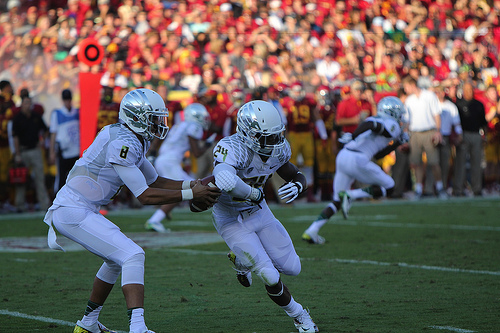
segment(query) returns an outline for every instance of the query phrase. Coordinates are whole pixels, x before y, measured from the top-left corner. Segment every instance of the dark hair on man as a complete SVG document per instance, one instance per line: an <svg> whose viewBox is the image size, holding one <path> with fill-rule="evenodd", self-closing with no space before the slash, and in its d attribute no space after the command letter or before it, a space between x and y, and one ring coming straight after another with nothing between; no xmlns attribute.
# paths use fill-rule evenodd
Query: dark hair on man
<svg viewBox="0 0 500 333"><path fill-rule="evenodd" d="M1 80L3 81L0 81L0 90L3 90L5 87L10 86L11 86L11 85L10 81L5 80Z"/></svg>

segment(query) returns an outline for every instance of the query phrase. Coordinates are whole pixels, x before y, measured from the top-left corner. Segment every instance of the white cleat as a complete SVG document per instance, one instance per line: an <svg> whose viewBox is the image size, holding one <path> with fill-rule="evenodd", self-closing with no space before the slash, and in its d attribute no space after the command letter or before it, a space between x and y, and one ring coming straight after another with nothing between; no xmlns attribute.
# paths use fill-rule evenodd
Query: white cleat
<svg viewBox="0 0 500 333"><path fill-rule="evenodd" d="M154 331L147 329L146 330L139 332L135 332L131 331L128 333L155 333Z"/></svg>
<svg viewBox="0 0 500 333"><path fill-rule="evenodd" d="M325 238L319 235L318 234L317 232L315 233L310 232L306 230L302 235L302 240L303 240L311 244L324 244L325 242Z"/></svg>
<svg viewBox="0 0 500 333"><path fill-rule="evenodd" d="M99 322L94 323L92 326L88 326L82 323L82 321L78 320L75 327L73 332L76 333L115 333L117 332L109 329Z"/></svg>
<svg viewBox="0 0 500 333"><path fill-rule="evenodd" d="M166 229L161 222L155 222L148 220L147 222L146 220L145 226L146 230L150 230L155 231L159 233L165 233L170 232L170 229Z"/></svg>
<svg viewBox="0 0 500 333"><path fill-rule="evenodd" d="M344 219L348 219L349 212L351 205L351 199L348 193L343 191L339 193L339 197L341 198L341 208Z"/></svg>
<svg viewBox="0 0 500 333"><path fill-rule="evenodd" d="M306 333L319 332L319 330L315 323L313 321L310 315L308 310L304 309L303 309L302 313L298 316L294 318L294 322L295 326L298 330L301 333Z"/></svg>

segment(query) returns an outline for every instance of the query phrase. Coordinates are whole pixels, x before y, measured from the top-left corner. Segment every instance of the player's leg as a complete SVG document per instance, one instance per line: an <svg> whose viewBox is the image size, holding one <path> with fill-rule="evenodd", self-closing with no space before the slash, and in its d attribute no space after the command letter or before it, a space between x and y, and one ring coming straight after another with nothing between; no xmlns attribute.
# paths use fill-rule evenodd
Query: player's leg
<svg viewBox="0 0 500 333"><path fill-rule="evenodd" d="M353 154L345 150L341 150L337 156L336 161L336 170L333 182L333 201L325 207L317 218L302 235L302 239L313 244L322 244L325 242L324 238L318 235L319 231L327 221L341 209L341 200L339 193L349 190L354 180L355 179L346 172L354 167L354 163Z"/></svg>
<svg viewBox="0 0 500 333"><path fill-rule="evenodd" d="M294 318L294 323L299 332L317 332L318 328L314 323L311 318L308 311L299 303L294 299L286 285L282 281L278 272L282 273L288 275L296 276L300 273L301 267L300 259L296 253L291 239L287 231L279 221L274 216L266 205L259 213L259 220L264 223L264 227L256 232L264 249L271 259L274 266L279 272L273 271L271 275L271 269L265 276L264 281L267 293L271 300L278 305L292 318Z"/></svg>
<svg viewBox="0 0 500 333"><path fill-rule="evenodd" d="M126 300L130 323L130 331L134 333L147 331L144 319L144 263L145 259L144 250L122 233L118 227L102 215L86 209L60 207L53 213L53 224L59 232L68 238L78 243L94 254L106 260L97 273L86 311L82 319L76 324L83 329L90 328L88 332L93 332L99 329L101 333L104 326L98 322L98 316L103 305L118 277L122 273L122 290Z"/></svg>

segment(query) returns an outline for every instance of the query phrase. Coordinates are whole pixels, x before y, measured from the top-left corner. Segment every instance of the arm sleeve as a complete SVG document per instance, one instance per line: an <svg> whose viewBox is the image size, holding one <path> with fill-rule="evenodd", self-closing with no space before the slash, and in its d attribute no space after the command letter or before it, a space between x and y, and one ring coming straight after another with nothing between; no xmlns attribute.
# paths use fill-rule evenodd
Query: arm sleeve
<svg viewBox="0 0 500 333"><path fill-rule="evenodd" d="M391 137L391 135L385 128L383 124L383 123L377 121L373 118L369 117L371 118L368 118L358 126L354 132L353 131L352 138L353 140L361 134L371 129L374 133L388 137Z"/></svg>
<svg viewBox="0 0 500 333"><path fill-rule="evenodd" d="M158 177L157 171L148 159L144 159L144 161L140 166L139 168L143 174L146 180L147 185L150 185L156 181Z"/></svg>
<svg viewBox="0 0 500 333"><path fill-rule="evenodd" d="M124 183L134 195L136 197L140 196L142 193L148 189L148 186L145 177L139 168L135 165L131 166L126 166L115 164L113 162L112 166Z"/></svg>

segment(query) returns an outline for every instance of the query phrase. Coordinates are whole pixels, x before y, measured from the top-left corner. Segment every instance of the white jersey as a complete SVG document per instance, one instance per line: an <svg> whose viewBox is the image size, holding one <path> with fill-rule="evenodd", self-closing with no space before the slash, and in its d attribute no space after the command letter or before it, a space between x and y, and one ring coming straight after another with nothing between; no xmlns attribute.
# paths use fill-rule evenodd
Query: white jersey
<svg viewBox="0 0 500 333"><path fill-rule="evenodd" d="M84 206L97 208L102 205L108 204L119 192L124 183L111 164L140 167L145 162L145 154L150 146L150 142L145 140L143 145L136 135L123 124L118 123L106 126L100 131L94 141L88 148L70 171L65 185L58 193L54 202L54 206L72 206L79 207ZM157 179L157 175L145 175L148 186Z"/></svg>
<svg viewBox="0 0 500 333"><path fill-rule="evenodd" d="M158 155L171 163L180 164L182 161L185 154L190 148L189 137L199 140L203 139L203 129L202 125L196 122L188 122L184 121L175 125L174 125L168 134L167 138L163 142L159 150Z"/></svg>
<svg viewBox="0 0 500 333"><path fill-rule="evenodd" d="M256 188L262 188L269 177L279 168L289 161L291 154L291 150L288 141L275 157L269 157L267 161L263 162L260 156L249 148L244 142L240 135L237 133L221 139L213 151L214 160L214 164L223 163L227 163L235 168L238 176L247 184ZM234 198L223 191L215 206L216 209L229 209L235 212L248 209L255 207L247 201Z"/></svg>
<svg viewBox="0 0 500 333"><path fill-rule="evenodd" d="M374 121L383 125L386 130L390 133L391 137L386 137L382 135L375 133L371 130L364 132L348 143L344 147L345 149L362 153L366 155L371 159L376 154L383 149L392 141L400 138L401 134L401 128L397 121L394 118L374 116L375 117L369 117L364 121Z"/></svg>

